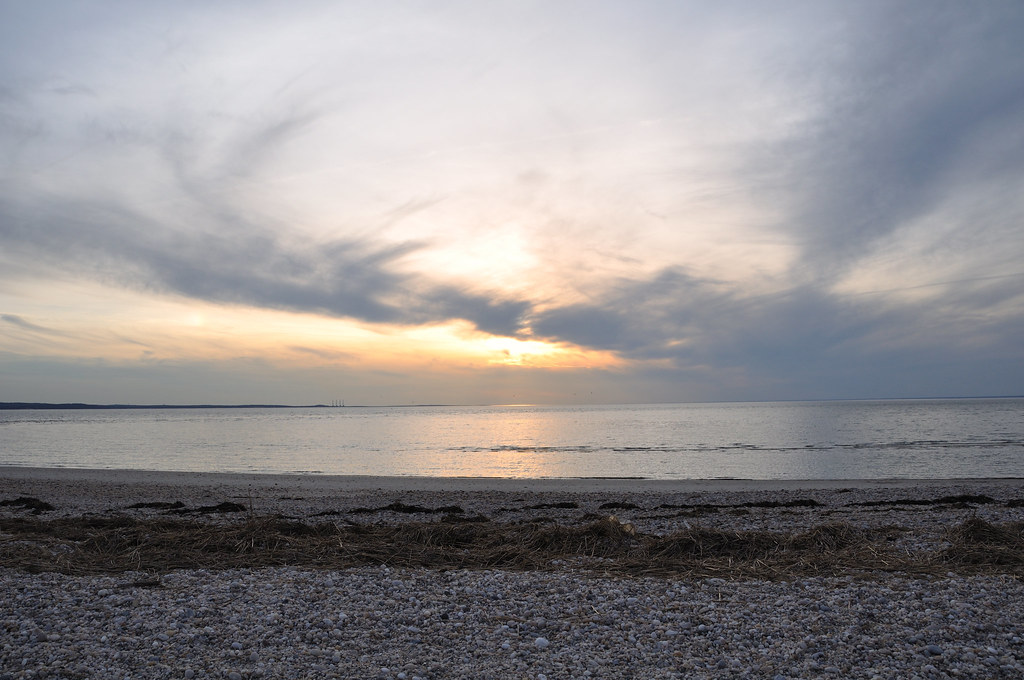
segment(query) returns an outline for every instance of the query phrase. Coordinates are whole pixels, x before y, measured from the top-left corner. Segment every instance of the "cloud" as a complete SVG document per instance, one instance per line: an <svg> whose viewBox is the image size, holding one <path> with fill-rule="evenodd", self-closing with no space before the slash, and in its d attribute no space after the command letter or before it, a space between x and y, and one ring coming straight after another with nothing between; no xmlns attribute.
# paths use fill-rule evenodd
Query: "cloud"
<svg viewBox="0 0 1024 680"><path fill-rule="evenodd" d="M444 281L442 277L402 272L401 259L430 245L410 240L394 243L370 236L343 236L330 239L307 237L263 206L268 177L274 177L276 160L300 137L315 128L320 118L298 95L278 100L273 98L254 115L222 121L188 110L163 129L151 127L145 134L107 134L104 130L121 131L121 116L106 117L88 127L101 145L70 166L77 170L92 165L98 169L110 162L123 187L109 181L103 171L81 174L55 189L25 173L0 186L0 246L9 259L20 257L56 271L146 290L215 302L322 314L373 323L416 325L466 320L488 334L515 335L529 306L526 302ZM440 200L400 198L390 210L384 210L385 222L395 222L429 208Z"/></svg>
<svg viewBox="0 0 1024 680"><path fill-rule="evenodd" d="M621 280L606 293L593 302L550 308L535 315L531 321L532 331L540 337L570 342L583 346L616 351L635 358L665 357L669 352L667 348L693 334L701 319L713 316L725 304L731 304L729 296L717 282L693 278L680 267L666 268L649 279Z"/></svg>
<svg viewBox="0 0 1024 680"><path fill-rule="evenodd" d="M838 11L848 23L833 45L818 45L799 72L791 73L793 92L813 96L818 111L810 122L795 129L791 138L760 160L776 170L792 208L781 228L798 237L803 249L803 261L818 274L843 272L886 237L916 219L938 210L950 195L978 185L1007 183L1018 186L1024 175L1024 161L1018 150L1024 142L1024 91L1018 85L1024 67L1024 50L1019 49L1019 37L1024 29L1024 7L1013 3L996 3L983 13L960 3L868 3L858 12Z"/></svg>
<svg viewBox="0 0 1024 680"><path fill-rule="evenodd" d="M761 390L759 398L771 398L772 390L788 389L791 397L810 394L829 395L828 382L835 379L834 389L849 395L864 396L853 387L873 380L879 384L901 374L909 379L923 366L943 374L953 362L963 365L1006 362L1008 370L999 381L1005 386L1024 379L1024 370L1016 368L1024 358L1019 339L1024 331L1024 294L1019 285L1021 275L947 282L930 293L935 299L924 305L900 298L895 291L850 296L809 285L755 296L714 281L696 279L672 268L649 278L620 283L613 293L592 303L549 308L531 318L531 329L538 338L554 342L569 342L595 349L612 350L631 360L660 362L663 371L679 380L716 382L707 375L714 374L721 379L743 377L733 391L717 389L731 398L755 388Z"/></svg>
<svg viewBox="0 0 1024 680"><path fill-rule="evenodd" d="M67 335L58 330L45 327L28 321L20 316L11 314L0 314L0 321L10 324L24 330L49 335Z"/></svg>
<svg viewBox="0 0 1024 680"><path fill-rule="evenodd" d="M599 348L664 372L637 381L695 381L713 393L716 374L742 395L743 385L819 387L842 376L846 385L904 384L911 366L961 376L986 357L1020 358L1024 200L1023 6L997 0L980 9L954 1L700 5L618 4L430 9L306 4L313 17L257 2L244 18L213 8L117 9L130 16L106 26L82 8L51 34L47 11L5 8L0 28L0 106L0 284L30 279L40 290L56 274L215 303L311 313L375 324L416 326L466 320L482 332ZM1 320L11 333L43 332L27 296Z"/></svg>
<svg viewBox="0 0 1024 680"><path fill-rule="evenodd" d="M354 354L347 352L295 345L291 345L289 349L299 353L312 355L319 358L333 362L344 361L350 361L356 358Z"/></svg>
<svg viewBox="0 0 1024 680"><path fill-rule="evenodd" d="M1017 368L992 381L992 364L1019 365L1024 298L1020 283L1024 241L1013 235L1024 215L1024 199L1011 188L1024 182L1024 91L1019 86L1024 60L1017 38L1024 29L1024 9L1001 3L998 11L980 13L956 4L877 4L843 15L839 36L829 30L837 18L831 15L814 38L795 47L800 57L780 77L793 96L811 97L812 114L799 120L782 139L734 150L746 164L743 175L762 206L778 217L772 230L790 238L799 255L790 269L767 283L774 292L760 294L728 283L690 278L683 263L646 278L626 279L589 303L550 307L532 317L531 328L539 337L617 351L636 360L668 359L676 380L692 379L708 368L723 376L744 375L747 384L827 396L829 381L846 393L912 393L894 388L901 383L944 394L962 393L955 383L942 386L941 375L966 374L973 365L995 385L1020 385L1024 374ZM891 276L880 290L836 286L882 262ZM984 381L963 379L975 389Z"/></svg>
<svg viewBox="0 0 1024 680"><path fill-rule="evenodd" d="M401 257L423 246L414 243L388 246L350 239L298 246L286 245L285 238L249 225L244 230L222 226L220 231L183 232L119 206L88 201L54 201L48 206L35 206L32 215L4 216L0 236L9 254L19 253L67 273L96 277L131 287L215 302L323 314L385 324L428 324L463 319L490 333L515 334L528 307L527 303L479 293L401 273L397 264Z"/></svg>

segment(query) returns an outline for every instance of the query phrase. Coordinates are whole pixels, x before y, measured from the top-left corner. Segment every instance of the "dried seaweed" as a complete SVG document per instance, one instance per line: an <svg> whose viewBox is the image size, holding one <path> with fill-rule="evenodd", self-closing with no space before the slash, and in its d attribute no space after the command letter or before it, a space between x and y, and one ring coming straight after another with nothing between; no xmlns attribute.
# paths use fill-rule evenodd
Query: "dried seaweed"
<svg viewBox="0 0 1024 680"><path fill-rule="evenodd" d="M849 503L846 507L870 507L893 506L924 506L949 505L962 507L970 505L981 505L995 503L995 499L986 495L962 494L963 495L948 496L932 499L915 499L907 498L891 500L880 500Z"/></svg>
<svg viewBox="0 0 1024 680"><path fill-rule="evenodd" d="M43 512L48 512L57 509L51 504L36 498L22 496L15 499L11 499L0 501L0 507L19 507L27 510L31 510L33 514L37 515Z"/></svg>
<svg viewBox="0 0 1024 680"><path fill-rule="evenodd" d="M499 568L523 570L573 568L620 574L780 579L819 574L842 574L894 571L941 574L946 572L1024 574L1024 524L991 524L974 517L948 531L948 548L914 555L895 550L890 540L897 528L866 530L842 523L822 524L804 532L732 531L693 527L664 536L639 534L633 526L610 517L582 526L565 526L555 523L446 521L393 524L309 523L273 516L249 515L234 522L180 518L82 517L47 520L27 517L0 518L0 564L31 570L82 574L144 570L157 573L184 568L218 569L293 565L308 568L343 568L371 564L441 568Z"/></svg>

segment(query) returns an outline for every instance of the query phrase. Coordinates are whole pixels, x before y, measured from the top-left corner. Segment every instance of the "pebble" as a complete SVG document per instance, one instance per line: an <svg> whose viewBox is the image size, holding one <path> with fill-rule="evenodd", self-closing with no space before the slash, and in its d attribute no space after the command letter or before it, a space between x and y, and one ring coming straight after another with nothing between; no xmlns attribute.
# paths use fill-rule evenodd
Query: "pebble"
<svg viewBox="0 0 1024 680"><path fill-rule="evenodd" d="M450 677L763 678L858 677L1024 677L1024 584L1010 577L989 576L921 578L879 573L862 578L807 578L785 582L701 580L685 581L650 578L617 578L574 572L439 571L367 567L326 573L289 568L223 571L178 571L161 576L162 588L124 588L141 574L81 577L0 569L0 666L12 677L60 677L75 668L92 668L96 676L139 679L174 677L221 677L363 677L440 679ZM337 616L325 623L322 611L349 611L342 629ZM155 642L172 621L176 626L166 641Z"/></svg>

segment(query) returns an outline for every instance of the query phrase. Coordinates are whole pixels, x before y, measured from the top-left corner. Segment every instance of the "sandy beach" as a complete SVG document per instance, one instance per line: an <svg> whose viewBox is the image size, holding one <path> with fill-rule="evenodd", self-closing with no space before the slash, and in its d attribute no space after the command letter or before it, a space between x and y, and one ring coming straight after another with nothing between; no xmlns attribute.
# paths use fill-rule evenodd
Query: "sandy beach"
<svg viewBox="0 0 1024 680"><path fill-rule="evenodd" d="M1019 580L1024 571L1024 482L1020 480L654 481L626 479L517 480L238 475L7 467L0 470L0 556L3 569L0 620L4 633L0 677L568 677L1015 677L1024 672L1024 593Z"/></svg>
<svg viewBox="0 0 1024 680"><path fill-rule="evenodd" d="M774 494L788 496L804 492L821 495L841 491L869 498L942 496L987 491L1006 497L1024 496L1024 479L975 479L787 480L714 479L710 480L660 480L615 478L524 479L294 475L180 472L0 466L0 493L10 495L54 495L64 498L63 513L95 511L96 507L112 508L122 501L131 503L155 501L173 496L199 503L225 497L253 499L261 513L299 509L304 502L312 511L323 511L322 505L344 501L356 503L361 499L398 498L411 495L443 501L449 497L470 498L485 506L493 500L526 494L542 496L559 495L597 499L604 497L666 498L670 499L708 497L768 497Z"/></svg>

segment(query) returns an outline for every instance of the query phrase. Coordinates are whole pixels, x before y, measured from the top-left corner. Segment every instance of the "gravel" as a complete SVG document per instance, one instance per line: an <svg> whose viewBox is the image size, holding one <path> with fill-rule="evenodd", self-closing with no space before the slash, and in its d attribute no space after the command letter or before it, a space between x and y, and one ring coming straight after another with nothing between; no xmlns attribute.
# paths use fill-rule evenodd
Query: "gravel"
<svg viewBox="0 0 1024 680"><path fill-rule="evenodd" d="M146 586L150 575L128 573L97 578L0 570L0 678L250 678L259 677L376 678L626 678L741 677L764 678L1024 677L1024 586L1010 577L916 579L892 576L875 579L813 578L790 582L734 582L716 578L690 582L640 578L611 578L567 572L537 572L396 570L381 566L333 572L290 569L176 572L163 575L158 586Z"/></svg>

